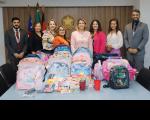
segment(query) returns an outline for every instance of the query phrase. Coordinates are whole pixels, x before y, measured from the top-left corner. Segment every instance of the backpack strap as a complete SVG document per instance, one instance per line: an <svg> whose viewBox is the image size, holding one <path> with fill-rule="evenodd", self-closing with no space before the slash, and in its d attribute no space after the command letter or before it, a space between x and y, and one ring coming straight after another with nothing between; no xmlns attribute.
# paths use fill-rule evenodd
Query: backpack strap
<svg viewBox="0 0 150 120"><path fill-rule="evenodd" d="M110 87L109 83L104 85L103 84L103 88L109 88Z"/></svg>

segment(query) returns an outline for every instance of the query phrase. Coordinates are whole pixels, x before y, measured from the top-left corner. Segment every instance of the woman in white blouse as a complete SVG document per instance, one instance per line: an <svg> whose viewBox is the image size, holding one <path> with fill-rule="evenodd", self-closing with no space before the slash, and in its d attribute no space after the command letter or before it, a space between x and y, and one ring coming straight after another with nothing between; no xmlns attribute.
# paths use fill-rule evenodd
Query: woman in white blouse
<svg viewBox="0 0 150 120"><path fill-rule="evenodd" d="M109 28L107 38L107 51L110 53L115 53L119 55L117 56L121 56L121 52L120 49L123 45L123 37L121 32L119 28L119 24L117 19L111 19L109 22Z"/></svg>

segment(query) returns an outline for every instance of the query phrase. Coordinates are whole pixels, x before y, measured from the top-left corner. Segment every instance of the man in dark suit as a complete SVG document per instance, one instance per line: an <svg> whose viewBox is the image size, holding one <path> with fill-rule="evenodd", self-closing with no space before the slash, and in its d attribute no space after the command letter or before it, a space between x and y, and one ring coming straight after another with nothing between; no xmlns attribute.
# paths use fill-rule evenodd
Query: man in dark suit
<svg viewBox="0 0 150 120"><path fill-rule="evenodd" d="M149 38L149 32L147 24L144 23L140 21L140 11L136 9L135 8L132 12L132 22L128 24L125 28L124 39L125 46L127 50L127 58L131 65L137 69L139 71L144 67L144 63L145 49L146 44Z"/></svg>
<svg viewBox="0 0 150 120"><path fill-rule="evenodd" d="M7 49L7 53L8 51L7 55L9 63L11 63L15 71L16 69L17 71L17 66L19 62L24 56L25 55L27 50L27 46L28 36L26 31L20 28L20 19L16 17L15 17L13 18L12 19L12 23L13 27L7 31L5 33L5 45Z"/></svg>

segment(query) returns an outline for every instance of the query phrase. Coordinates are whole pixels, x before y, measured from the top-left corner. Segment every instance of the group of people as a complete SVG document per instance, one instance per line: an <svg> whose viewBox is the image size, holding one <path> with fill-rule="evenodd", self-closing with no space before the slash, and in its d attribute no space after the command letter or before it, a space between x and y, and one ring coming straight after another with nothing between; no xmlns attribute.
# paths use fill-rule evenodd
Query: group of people
<svg viewBox="0 0 150 120"><path fill-rule="evenodd" d="M121 52L120 50L123 46L124 43L126 50L127 54L127 58L131 65L137 69L137 70L141 70L144 66L144 64L145 46L149 38L149 32L147 24L144 23L140 21L140 11L136 9L135 8L132 12L132 22L128 24L125 28L124 35L122 33L119 27L119 23L117 19L114 18L109 21L109 24L108 35L107 35L102 31L101 24L99 20L95 19L91 22L89 31L86 30L86 24L87 24L85 19L81 18L77 21L77 24L76 31L72 32L70 40L66 38L66 31L65 27L61 25L57 27L55 20L51 19L48 23L47 30L43 31L42 31L41 27L41 23L35 23L33 27L34 29L30 37L29 38L27 32L24 30L20 28L20 19L16 17L12 18L12 20L13 28L9 29L5 34L5 43L8 53L8 58L11 63L17 71L17 65L22 58L28 53L36 54L36 52L40 50L51 54L54 52L54 48L58 46L59 45L66 45L71 46L71 49L73 53L79 48L82 47L88 48L94 56L96 54L115 53L119 56L121 56Z"/></svg>

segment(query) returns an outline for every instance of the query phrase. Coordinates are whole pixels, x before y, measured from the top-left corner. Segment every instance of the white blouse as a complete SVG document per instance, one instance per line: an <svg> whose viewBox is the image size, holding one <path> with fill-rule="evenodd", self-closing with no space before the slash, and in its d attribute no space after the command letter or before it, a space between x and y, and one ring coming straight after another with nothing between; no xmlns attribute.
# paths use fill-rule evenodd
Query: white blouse
<svg viewBox="0 0 150 120"><path fill-rule="evenodd" d="M123 37L121 31L118 31L116 35L116 33L109 33L107 36L107 45L113 45L111 46L115 49L120 49L123 45Z"/></svg>

